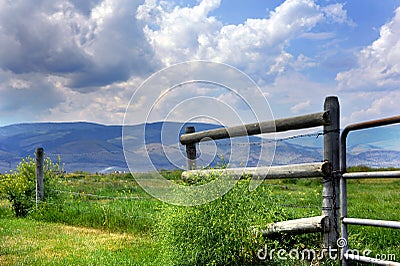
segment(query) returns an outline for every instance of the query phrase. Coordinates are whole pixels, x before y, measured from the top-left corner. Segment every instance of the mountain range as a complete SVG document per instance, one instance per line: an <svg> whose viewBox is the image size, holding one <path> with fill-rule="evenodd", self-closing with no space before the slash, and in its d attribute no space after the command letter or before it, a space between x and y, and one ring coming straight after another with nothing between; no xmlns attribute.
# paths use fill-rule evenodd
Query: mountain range
<svg viewBox="0 0 400 266"><path fill-rule="evenodd" d="M28 156L33 156L36 148L43 147L47 156L55 160L59 155L67 172L83 171L92 172L129 171L124 154L122 138L123 126L113 126L82 122L73 122L69 123L35 123L17 124L0 127L0 172L3 173L15 168L20 160ZM239 138L232 140L222 140L215 142L206 142L199 145L197 162L200 167L214 166L220 163L227 163L231 166L237 166L275 165L321 161L323 157L323 137L304 137L291 140L274 141L264 137L252 136L248 138ZM184 168L186 164L185 153L185 147L179 144L179 135L183 133L186 125L178 122L159 122L146 124L128 126L124 128L125 154L135 173L154 170L148 163L148 157L156 169L165 169ZM365 165L375 167L400 167L400 126L390 126L350 133L348 143L348 165ZM197 131L218 128L217 124L193 123Z"/></svg>

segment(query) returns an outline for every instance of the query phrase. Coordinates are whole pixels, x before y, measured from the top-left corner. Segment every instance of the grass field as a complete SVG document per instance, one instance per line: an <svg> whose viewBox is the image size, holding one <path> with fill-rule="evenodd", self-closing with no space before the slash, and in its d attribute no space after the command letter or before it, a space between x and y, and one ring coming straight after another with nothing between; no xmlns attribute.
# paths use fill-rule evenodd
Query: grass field
<svg viewBox="0 0 400 266"><path fill-rule="evenodd" d="M155 259L153 250L155 245L150 236L121 233L110 233L102 230L84 227L80 227L36 221L28 219L10 219L4 218L0 220L0 235L1 239L0 248L0 265L150 265Z"/></svg>
<svg viewBox="0 0 400 266"><path fill-rule="evenodd" d="M100 175L74 174L65 177L54 192L57 196L43 203L25 218L14 218L8 203L4 200L0 201L0 265L160 265L165 263L163 248L159 243L159 225L166 205L150 197L141 189L130 175L120 174ZM270 211L259 211L259 216L267 222L319 215L321 211L321 183L318 179L302 180L291 180L270 181L262 183L266 194L254 207L257 216L257 209ZM348 182L349 210L349 217L395 220L400 220L400 180L353 180ZM366 227L350 226L350 247L362 250L367 248L372 251L371 255L381 254L390 255L400 262L400 230ZM316 247L321 239L319 233L306 236L286 237L283 244L273 239L275 247L291 245L295 247ZM240 205L231 207L240 209ZM287 265L286 261L280 265Z"/></svg>

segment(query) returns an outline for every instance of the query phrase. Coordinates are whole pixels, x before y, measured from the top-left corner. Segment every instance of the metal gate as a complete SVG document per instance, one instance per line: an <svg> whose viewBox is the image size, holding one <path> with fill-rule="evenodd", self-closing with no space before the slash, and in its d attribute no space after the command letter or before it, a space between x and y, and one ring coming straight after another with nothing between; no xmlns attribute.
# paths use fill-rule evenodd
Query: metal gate
<svg viewBox="0 0 400 266"><path fill-rule="evenodd" d="M346 180L349 179L376 178L400 178L400 171L361 172L351 173L346 173L346 142L348 134L352 131L376 127L398 123L400 123L400 116L396 116L389 118L383 119L348 125L342 132L341 136L340 151L340 193L341 215L341 236L344 241L344 243L341 254L342 254L341 263L345 266L348 261L356 261L369 263L373 263L379 265L396 265L400 266L400 263L392 261L382 260L376 258L364 256L357 254L349 254L348 241L348 231L347 224L355 225L393 228L400 229L400 222L396 221L375 220L354 218L348 217L347 208L347 187Z"/></svg>

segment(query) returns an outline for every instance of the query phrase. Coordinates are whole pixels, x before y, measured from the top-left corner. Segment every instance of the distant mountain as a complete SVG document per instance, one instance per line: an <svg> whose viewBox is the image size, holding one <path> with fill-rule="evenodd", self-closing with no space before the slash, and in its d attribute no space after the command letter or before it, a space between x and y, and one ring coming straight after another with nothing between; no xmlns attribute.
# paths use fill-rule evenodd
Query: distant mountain
<svg viewBox="0 0 400 266"><path fill-rule="evenodd" d="M21 158L34 155L36 147L43 147L47 156L55 160L59 154L67 172L81 171L96 172L119 171L128 171L123 151L121 126L109 126L91 123L78 122L74 123L44 123L18 124L0 127L0 172L5 172L16 167ZM282 164L321 161L323 157L323 138L301 138L289 141L280 141L276 143L276 148L274 156L275 142L255 136L234 139L232 143L228 140L220 140L215 147L212 141L200 144L198 164L202 166L214 166L224 160L232 166L246 165L250 166L263 165L269 165L274 157L273 164ZM125 127L125 137L129 159L133 161L137 172L153 170L145 163L148 155L157 169L169 169L186 166L184 147L179 144L179 135L183 133L186 125L175 122L159 122ZM367 131L350 133L348 144L348 165L391 166L400 167L400 127L385 127ZM197 131L216 128L217 125L194 123ZM146 149L142 146L145 141Z"/></svg>

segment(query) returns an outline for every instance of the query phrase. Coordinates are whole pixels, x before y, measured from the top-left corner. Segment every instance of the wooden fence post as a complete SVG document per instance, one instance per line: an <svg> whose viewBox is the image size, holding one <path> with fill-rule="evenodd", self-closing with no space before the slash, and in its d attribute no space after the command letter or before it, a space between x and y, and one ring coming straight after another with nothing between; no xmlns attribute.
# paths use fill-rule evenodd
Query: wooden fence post
<svg viewBox="0 0 400 266"><path fill-rule="evenodd" d="M44 149L42 148L37 148L36 151L35 155L36 159L36 203L44 199Z"/></svg>
<svg viewBox="0 0 400 266"><path fill-rule="evenodd" d="M196 144L194 143L192 144L188 144L186 145L187 163L187 169L190 170L195 170L196 168ZM195 131L195 127L191 126L187 127L186 126L185 133L187 134L194 133Z"/></svg>
<svg viewBox="0 0 400 266"><path fill-rule="evenodd" d="M330 120L330 124L324 127L324 159L330 162L332 168L331 175L323 178L322 203L322 215L328 216L328 226L323 232L323 247L333 249L337 248L337 241L339 237L339 219L340 215L339 210L340 203L339 190L339 182L340 178L339 171L339 154L340 122L340 108L338 98L334 96L325 98L324 109L325 111L329 111Z"/></svg>

